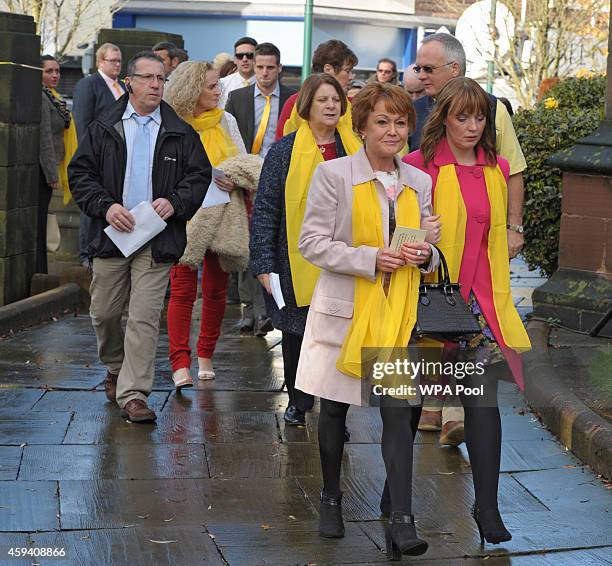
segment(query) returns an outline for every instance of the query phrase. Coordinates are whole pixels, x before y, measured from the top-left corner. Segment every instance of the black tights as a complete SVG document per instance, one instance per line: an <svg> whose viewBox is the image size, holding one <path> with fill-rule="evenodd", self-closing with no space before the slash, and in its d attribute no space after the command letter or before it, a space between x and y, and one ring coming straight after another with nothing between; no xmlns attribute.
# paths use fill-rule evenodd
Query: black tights
<svg viewBox="0 0 612 566"><path fill-rule="evenodd" d="M383 397L380 410L383 423L382 452L393 499L393 510L410 513L411 507L412 485L413 440L420 415L420 407L407 407L403 401L398 401L392 398ZM324 494L335 497L340 496L340 476L344 442L345 421L349 406L348 404L322 399L320 401L320 413L318 430L319 446L322 469Z"/></svg>
<svg viewBox="0 0 612 566"><path fill-rule="evenodd" d="M487 372L482 376L470 376L469 380L465 378L465 385L471 387L484 386L484 396L460 395L465 414L465 440L469 455L472 471L476 505L481 509L497 509L497 498L500 466L501 448L501 421L497 398L498 380Z"/></svg>
<svg viewBox="0 0 612 566"><path fill-rule="evenodd" d="M473 478L476 505L481 509L497 508L497 498L501 451L501 420L497 400L497 380L491 372L485 372L484 376L471 376L461 382L467 387L477 387L484 386L484 396L460 395L465 413L465 440L469 455ZM381 500L381 511L398 510L391 502L389 491L390 478L385 484ZM412 426L413 440L416 432L420 415L420 409L412 408ZM407 489L411 484L411 471L405 475L404 481ZM400 511L409 512L409 507Z"/></svg>

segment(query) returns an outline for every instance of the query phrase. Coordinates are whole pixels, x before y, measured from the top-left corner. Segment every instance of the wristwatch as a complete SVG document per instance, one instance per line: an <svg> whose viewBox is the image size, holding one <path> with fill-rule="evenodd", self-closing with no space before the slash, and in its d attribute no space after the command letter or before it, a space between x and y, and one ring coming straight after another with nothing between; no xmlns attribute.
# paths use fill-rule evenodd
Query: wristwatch
<svg viewBox="0 0 612 566"><path fill-rule="evenodd" d="M523 225L519 224L507 224L507 229L510 230L517 232L522 234L524 232L524 228Z"/></svg>

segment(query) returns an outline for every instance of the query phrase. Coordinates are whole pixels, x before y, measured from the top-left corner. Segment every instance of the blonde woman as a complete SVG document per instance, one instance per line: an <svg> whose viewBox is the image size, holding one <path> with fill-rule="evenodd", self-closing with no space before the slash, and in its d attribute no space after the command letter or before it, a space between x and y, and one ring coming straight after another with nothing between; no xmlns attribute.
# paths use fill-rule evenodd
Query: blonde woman
<svg viewBox="0 0 612 566"><path fill-rule="evenodd" d="M186 61L175 70L165 91L164 99L173 107L177 114L197 131L212 165L218 166L227 159L246 152L236 121L233 116L218 107L221 91L219 85L219 75L211 63L198 61ZM170 274L171 294L168 309L168 332L170 344L169 355L173 373L173 380L177 389L193 386L193 381L189 371L191 364L191 352L189 344L192 310L197 294L197 271L180 264L173 267ZM219 335L225 309L228 274L221 267L218 254L208 251L203 260L202 285L202 308L199 337L197 342L198 376L201 380L214 379L215 373L212 364L212 357ZM230 192L238 187L228 179L216 179L216 183L221 189Z"/></svg>

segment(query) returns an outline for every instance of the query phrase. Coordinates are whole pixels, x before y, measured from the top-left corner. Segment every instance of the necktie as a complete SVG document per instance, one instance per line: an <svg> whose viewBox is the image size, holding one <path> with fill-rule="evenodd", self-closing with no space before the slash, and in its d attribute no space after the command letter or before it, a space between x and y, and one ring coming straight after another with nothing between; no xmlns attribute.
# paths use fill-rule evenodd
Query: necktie
<svg viewBox="0 0 612 566"><path fill-rule="evenodd" d="M113 87L118 96L117 98L122 96L123 95L123 91L116 80L113 83Z"/></svg>
<svg viewBox="0 0 612 566"><path fill-rule="evenodd" d="M271 107L271 95L265 96L266 100L265 106L259 127L253 142L251 153L255 155L259 154L266 131L269 120Z"/></svg>
<svg viewBox="0 0 612 566"><path fill-rule="evenodd" d="M245 87L250 85L250 83L248 79L243 79L243 86Z"/></svg>
<svg viewBox="0 0 612 566"><path fill-rule="evenodd" d="M129 210L141 202L149 200L150 150L150 135L148 124L151 119L151 116L139 116L133 113L132 118L138 123L138 130L133 140L130 177L125 206Z"/></svg>

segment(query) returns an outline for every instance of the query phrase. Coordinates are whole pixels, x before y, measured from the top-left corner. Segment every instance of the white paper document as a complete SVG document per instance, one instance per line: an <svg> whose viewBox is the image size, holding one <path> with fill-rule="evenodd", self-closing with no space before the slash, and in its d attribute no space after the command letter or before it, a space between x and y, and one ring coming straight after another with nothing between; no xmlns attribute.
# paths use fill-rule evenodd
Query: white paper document
<svg viewBox="0 0 612 566"><path fill-rule="evenodd" d="M152 206L148 201L142 201L129 211L135 219L135 226L133 232L122 232L117 230L111 226L106 227L104 231L126 258L142 247L154 237L165 229L166 223L155 211Z"/></svg>
<svg viewBox="0 0 612 566"><path fill-rule="evenodd" d="M276 303L279 310L282 310L285 306L285 304L281 289L280 279L279 274L273 272L269 274L269 281L273 297Z"/></svg>
<svg viewBox="0 0 612 566"><path fill-rule="evenodd" d="M397 225L395 229L390 247L395 251L399 251L403 243L413 243L424 242L426 235L426 230L414 229Z"/></svg>
<svg viewBox="0 0 612 566"><path fill-rule="evenodd" d="M208 208L219 205L229 203L230 201L230 193L219 188L215 182L216 179L225 179L227 178L222 170L214 167L212 169L212 179L201 207L204 208Z"/></svg>

